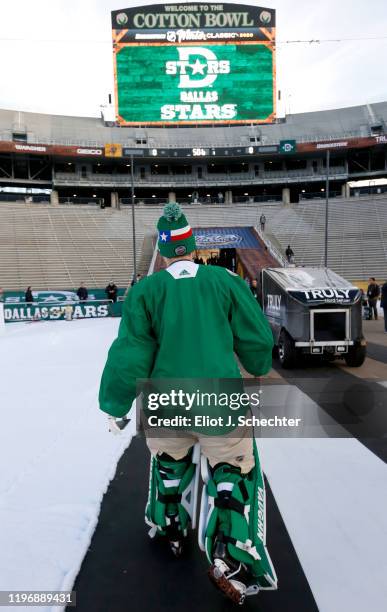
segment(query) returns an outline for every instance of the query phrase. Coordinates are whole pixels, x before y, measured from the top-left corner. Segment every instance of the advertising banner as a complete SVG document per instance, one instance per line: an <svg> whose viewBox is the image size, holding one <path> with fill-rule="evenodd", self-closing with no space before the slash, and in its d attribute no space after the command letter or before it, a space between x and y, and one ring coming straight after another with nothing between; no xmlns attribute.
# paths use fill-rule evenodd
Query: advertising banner
<svg viewBox="0 0 387 612"><path fill-rule="evenodd" d="M253 228L229 227L227 228L195 228L194 232L196 244L198 250L212 248L222 249L227 248L250 249L261 248Z"/></svg>
<svg viewBox="0 0 387 612"><path fill-rule="evenodd" d="M296 150L296 140L281 140L279 144L279 149L280 153L288 154L290 153L294 153Z"/></svg>
<svg viewBox="0 0 387 612"><path fill-rule="evenodd" d="M0 302L0 337L4 332L4 327L5 323L4 318L4 306L2 302Z"/></svg>
<svg viewBox="0 0 387 612"><path fill-rule="evenodd" d="M26 304L26 303L13 304L9 303L4 305L4 319L6 323L15 322L49 320L60 320L69 319L106 317L111 316L110 307L110 302L90 304L92 303L83 302L73 305L67 304L61 305L57 304L37 303Z"/></svg>
<svg viewBox="0 0 387 612"><path fill-rule="evenodd" d="M37 291L33 291L34 302L30 303L25 302L24 292L16 291L9 291L4 293L4 301L3 305L5 323L27 321L54 320L89 318L102 318L112 316L121 316L125 289L118 288L118 300L115 304L106 299L105 290L98 288L89 290L88 301L80 302L75 291L69 290Z"/></svg>
<svg viewBox="0 0 387 612"><path fill-rule="evenodd" d="M117 143L109 143L105 145L105 156L108 157L122 157L122 145Z"/></svg>

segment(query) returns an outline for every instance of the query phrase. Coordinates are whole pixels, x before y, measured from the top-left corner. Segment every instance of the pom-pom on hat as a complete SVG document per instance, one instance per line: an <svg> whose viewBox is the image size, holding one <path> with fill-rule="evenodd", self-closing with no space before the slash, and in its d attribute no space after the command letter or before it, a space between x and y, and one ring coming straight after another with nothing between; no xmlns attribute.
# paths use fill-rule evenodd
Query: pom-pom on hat
<svg viewBox="0 0 387 612"><path fill-rule="evenodd" d="M158 247L161 255L168 258L173 258L187 255L196 249L195 239L191 228L187 220L180 207L177 203L168 203L164 208L163 214L160 218L157 225L158 233Z"/></svg>

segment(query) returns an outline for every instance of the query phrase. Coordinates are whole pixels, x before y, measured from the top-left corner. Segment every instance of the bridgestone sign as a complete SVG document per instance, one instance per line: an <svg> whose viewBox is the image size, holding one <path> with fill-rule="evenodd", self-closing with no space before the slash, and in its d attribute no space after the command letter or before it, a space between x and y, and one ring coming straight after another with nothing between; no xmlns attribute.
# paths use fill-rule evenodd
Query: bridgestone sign
<svg viewBox="0 0 387 612"><path fill-rule="evenodd" d="M120 125L170 124L235 124L272 122L275 117L275 10L248 5L195 3L197 4L157 5L120 10L112 12L112 26L117 120Z"/></svg>

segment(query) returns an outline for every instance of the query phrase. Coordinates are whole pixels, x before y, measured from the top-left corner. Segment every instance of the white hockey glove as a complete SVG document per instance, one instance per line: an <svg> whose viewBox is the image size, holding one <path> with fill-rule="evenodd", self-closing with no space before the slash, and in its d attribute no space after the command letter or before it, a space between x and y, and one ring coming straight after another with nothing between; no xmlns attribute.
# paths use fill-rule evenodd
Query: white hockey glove
<svg viewBox="0 0 387 612"><path fill-rule="evenodd" d="M122 430L127 426L130 421L130 419L126 417L121 418L117 418L112 416L108 416L108 426L109 430L113 435L117 435L121 434Z"/></svg>

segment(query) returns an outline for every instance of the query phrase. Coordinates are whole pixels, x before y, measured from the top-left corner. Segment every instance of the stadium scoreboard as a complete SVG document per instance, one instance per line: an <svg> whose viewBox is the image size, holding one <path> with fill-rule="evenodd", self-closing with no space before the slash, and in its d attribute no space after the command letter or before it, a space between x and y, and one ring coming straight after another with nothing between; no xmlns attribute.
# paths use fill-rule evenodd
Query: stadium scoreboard
<svg viewBox="0 0 387 612"><path fill-rule="evenodd" d="M249 5L228 4L182 3L150 5L112 11L112 29L115 87L116 119L120 126L151 125L244 124L272 122L275 118L275 10Z"/></svg>

